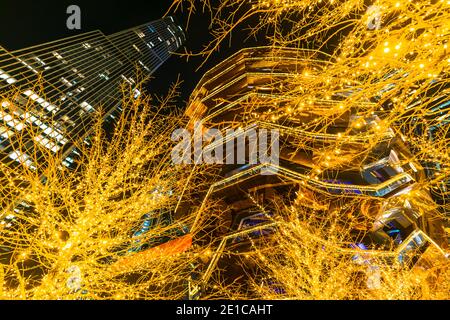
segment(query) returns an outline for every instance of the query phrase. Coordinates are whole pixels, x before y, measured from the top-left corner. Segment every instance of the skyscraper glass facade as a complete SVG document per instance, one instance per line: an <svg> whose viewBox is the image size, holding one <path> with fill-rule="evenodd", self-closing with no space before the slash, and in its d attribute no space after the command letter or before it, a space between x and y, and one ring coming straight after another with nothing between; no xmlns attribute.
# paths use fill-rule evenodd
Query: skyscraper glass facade
<svg viewBox="0 0 450 320"><path fill-rule="evenodd" d="M0 117L0 155L2 163L15 167L23 165L32 169L37 168L34 162L40 160L40 151L35 146L39 144L54 153L61 152L64 165L70 166L71 154L73 143L87 136L91 129L93 112L101 108L106 118L114 111L120 109L122 95L121 84L128 84L134 91L134 96L140 95L137 85L137 76L147 76L155 72L164 61L185 42L185 36L182 29L171 16L107 36L98 30L12 52L0 47L0 93L2 97ZM20 140L21 147L18 151L18 140L14 137L26 127L32 127L33 137L22 134Z"/></svg>

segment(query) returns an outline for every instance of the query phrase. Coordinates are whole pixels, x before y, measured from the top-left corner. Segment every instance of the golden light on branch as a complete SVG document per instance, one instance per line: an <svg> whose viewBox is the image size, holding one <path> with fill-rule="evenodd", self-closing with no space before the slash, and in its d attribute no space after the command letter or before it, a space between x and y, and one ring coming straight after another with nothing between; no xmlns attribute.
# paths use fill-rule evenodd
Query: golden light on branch
<svg viewBox="0 0 450 320"><path fill-rule="evenodd" d="M191 236L185 226L189 223L189 215L175 221L171 216L185 182L187 174L183 168L172 166L170 160L171 132L180 125L180 120L174 113L160 112L170 107L178 86L174 86L166 98L160 100L157 105L148 97L133 98L133 92L125 88L122 103L123 113L116 120L112 135L107 136L109 128L102 127L103 117L101 113L94 117L93 131L87 139L76 144L78 159L71 159L76 162L75 170L62 165L59 153L45 152L45 147L41 146L45 159L30 158L31 163L22 163L18 169L20 184L9 183L8 191L16 196L16 204L3 207L0 229L0 299L180 299L186 294L186 281L192 269L190 263L196 259L192 247ZM4 96L9 100L8 109L18 115L34 111L14 109L14 96ZM21 134L35 134L29 126L23 129ZM7 167L2 167L2 177L8 177ZM26 147L19 144L19 150Z"/></svg>
<svg viewBox="0 0 450 320"><path fill-rule="evenodd" d="M204 76L192 97L190 114L206 118L208 125L219 127L264 124L265 128L277 128L289 138L291 160L303 163L299 153L312 154L308 172L297 178L299 186L295 215L287 214L290 210L280 210L279 215L290 219L279 221L281 231L267 238L267 242L242 251L235 242L217 252L226 262L218 263L213 284L205 283L210 293L230 297L251 297L270 298L319 299L448 299L449 176L450 64L448 45L450 34L450 2L445 0L427 1L409 1L383 0L370 2L347 0L285 0L238 1L229 0L210 5L213 40L201 51L188 56L202 56L202 65L237 32L246 32L268 46L240 51ZM412 210L427 218L439 240L428 239L440 254L426 254L427 267L407 268L403 265L373 258L367 265L349 264L354 253L342 254L352 242L345 237L358 230L364 235L382 224L383 217L399 210ZM330 190L336 190L336 176L350 172L363 173L369 165L374 165L393 144L404 145L399 153L387 155L398 173L413 175L414 185L393 196L379 196L350 181L348 188L359 194L352 199L348 194L330 194ZM238 95L250 91L244 99L238 100L231 94L223 98L219 92L236 83L218 85L214 76L223 76L233 63L242 68L228 73L231 80L237 74L248 78ZM229 283L223 277L225 270L237 260L241 261L247 282ZM368 264L377 267L379 286L371 291L357 274L367 275ZM393 246L380 251L392 254L392 260L403 260L403 252ZM221 108L230 114L237 110L242 113L227 118L217 111L211 116L206 108ZM248 288L248 281L254 284L252 293ZM220 115L230 121L221 122ZM427 238L418 231L417 236ZM194 1L187 8L194 8Z"/></svg>
<svg viewBox="0 0 450 320"><path fill-rule="evenodd" d="M257 246L252 258L262 269L266 270L269 277L252 282L254 287L260 298L273 299L300 299L304 300L353 299L448 299L448 281L450 274L448 268L448 262L444 259L434 260L434 268L427 269L417 266L412 270L406 269L398 264L392 264L387 262L389 255L384 256L381 252L372 253L362 250L350 250L343 247L348 239L347 230L340 228L342 222L334 221L335 217L328 218L325 224L319 225L311 223L315 220L310 216L302 221L297 219L280 223L280 236L273 242L271 251ZM297 217L299 212L295 212L293 216ZM335 232L338 227L340 232ZM298 208L288 210L298 210Z"/></svg>

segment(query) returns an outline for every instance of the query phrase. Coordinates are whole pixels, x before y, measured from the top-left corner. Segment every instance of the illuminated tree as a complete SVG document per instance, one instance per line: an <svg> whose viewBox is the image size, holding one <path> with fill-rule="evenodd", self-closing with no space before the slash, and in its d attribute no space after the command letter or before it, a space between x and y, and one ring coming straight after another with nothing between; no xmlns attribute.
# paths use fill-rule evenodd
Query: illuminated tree
<svg viewBox="0 0 450 320"><path fill-rule="evenodd" d="M450 108L448 104L450 87L448 74L450 65L448 45L450 35L448 22L450 5L449 1L407 1L383 0L370 2L358 0L282 0L198 2L183 0L173 2L175 7L184 6L192 14L197 10L209 10L211 14L211 28L214 39L200 52L185 55L202 57L201 66L235 33L246 27L250 36L254 36L272 47L274 57L285 48L310 50L315 57L326 62L322 68L301 69L297 75L281 80L274 77L271 86L272 91L279 93L262 101L255 99L245 104L246 119L243 125L262 120L278 125L285 120L298 123L295 129L307 132L312 136L327 133L335 120L351 114L350 126L339 137L335 145L318 150L301 139L296 140L298 150L314 149L324 156L317 157L306 183L320 178L320 174L327 171L359 170L367 162L370 152L386 138L386 133L390 133L402 140L411 151L406 162L420 163L427 174L418 180L417 192L394 198L391 203L381 203L381 207L412 201L425 212L432 212L433 219L441 221L448 226L449 173L448 158ZM448 298L448 262L432 259L425 272L376 261L384 280L378 290L368 290L364 281L356 285L354 274L367 273L366 266L352 265L346 269L351 258L340 253L348 243L341 236L326 240L333 235L324 225L340 225L339 235L346 235L363 221L369 229L375 221L365 218L363 210L338 209L336 213L329 211L323 224L315 223L314 215L307 215L304 208L297 208L297 216L281 223L282 232L273 236L269 248L275 247L283 250L265 250L256 245L254 264L271 274L286 292L282 297L316 299L373 298L430 299ZM248 296L247 286L241 286L236 289L222 283L219 276L214 285L223 289L217 294L232 297ZM356 150L340 148L346 143L359 138L364 141ZM316 114L315 120L305 123L300 122L303 113ZM263 297L279 297L264 286L260 290ZM310 207L319 207L324 204L309 195ZM447 249L448 228L439 244ZM358 221L341 221L348 214L358 217ZM373 200L368 196L359 198L359 204ZM338 202L344 197L336 195L331 201ZM262 103L276 107L262 109ZM430 190L434 201L427 195ZM234 253L223 250L224 255Z"/></svg>
<svg viewBox="0 0 450 320"><path fill-rule="evenodd" d="M74 160L77 168L71 170L61 163L60 155L37 145L44 154L45 159L30 156L30 162L22 162L14 172L5 165L1 168L3 178L9 186L6 191L15 197L15 202L4 206L0 228L0 299L179 299L185 295L195 250L190 249L192 240L185 227L189 222L189 215L173 220L174 210L188 174L184 168L172 166L170 159L171 142L170 137L173 130L181 125L180 119L175 113L167 111L172 105L177 89L176 84L166 97L156 100L144 95L136 99L125 87L121 106L124 111L112 127L104 128L102 112L96 115L91 136L75 145L79 158ZM16 106L14 92L1 97L3 102L19 121L27 122L26 111ZM22 130L21 135L38 135L29 127ZM19 143L19 148L26 147Z"/></svg>

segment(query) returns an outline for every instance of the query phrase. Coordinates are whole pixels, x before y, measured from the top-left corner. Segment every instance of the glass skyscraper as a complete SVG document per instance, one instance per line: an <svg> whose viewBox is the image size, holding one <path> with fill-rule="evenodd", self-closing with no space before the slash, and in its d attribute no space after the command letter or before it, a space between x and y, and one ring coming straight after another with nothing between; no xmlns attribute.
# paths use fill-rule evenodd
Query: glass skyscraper
<svg viewBox="0 0 450 320"><path fill-rule="evenodd" d="M107 36L98 30L11 52L0 46L0 156L2 164L14 169L23 165L34 170L40 157L36 144L40 144L53 153L60 153L64 165L71 167L73 143L85 138L91 130L92 114L100 106L107 118L112 112L121 110L120 104L122 96L121 85L125 83L131 86L135 96L140 95L137 85L137 75L147 76L155 72L164 61L185 42L185 36L182 29L171 16ZM24 132L26 127L36 134L29 138Z"/></svg>

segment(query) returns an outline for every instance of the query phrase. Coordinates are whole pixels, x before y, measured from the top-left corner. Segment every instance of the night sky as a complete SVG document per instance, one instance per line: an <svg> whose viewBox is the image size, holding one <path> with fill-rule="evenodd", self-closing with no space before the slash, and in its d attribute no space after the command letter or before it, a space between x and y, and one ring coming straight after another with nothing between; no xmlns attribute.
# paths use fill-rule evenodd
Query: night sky
<svg viewBox="0 0 450 320"><path fill-rule="evenodd" d="M29 0L0 0L0 45L9 50L14 50L94 30L100 30L106 34L110 34L154 20L158 19L163 16L171 4L171 0L129 0L125 1L111 0L107 1L103 0L50 0L43 1ZM148 92L155 94L162 95L166 93L179 74L184 82L181 89L181 97L177 104L179 108L184 108L190 93L204 72L225 58L241 48L255 45L255 40L244 41L247 36L243 31L233 34L231 48L226 42L219 52L214 55L202 69L196 71L201 61L199 57L190 58L187 63L185 58L174 56L169 60L154 74L154 78L148 85ZM194 52L198 51L211 39L208 31L209 21L209 15L198 13L191 18L191 23L186 33L187 37L186 48ZM74 4L80 6L82 16L81 20L82 30L68 30L66 26L67 17L66 10L68 6ZM187 15L179 12L175 15L184 29L187 19Z"/></svg>

